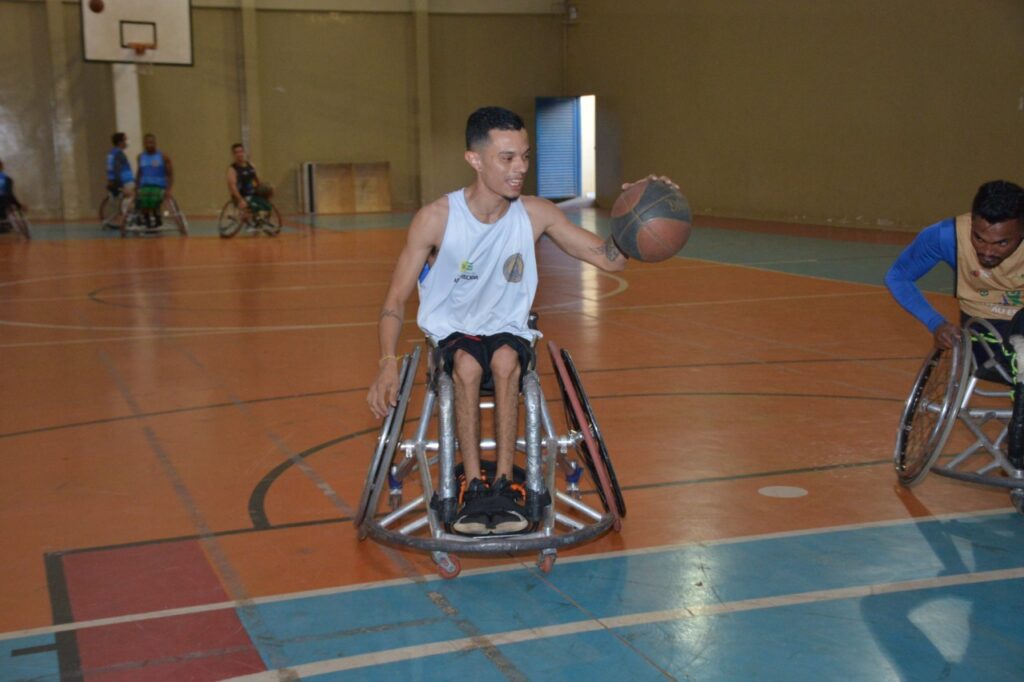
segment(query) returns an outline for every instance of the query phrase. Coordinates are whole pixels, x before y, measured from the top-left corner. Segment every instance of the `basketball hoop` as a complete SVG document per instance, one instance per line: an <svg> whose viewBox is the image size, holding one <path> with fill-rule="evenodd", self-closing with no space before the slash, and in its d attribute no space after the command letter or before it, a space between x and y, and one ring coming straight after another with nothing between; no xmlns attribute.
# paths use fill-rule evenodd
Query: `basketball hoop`
<svg viewBox="0 0 1024 682"><path fill-rule="evenodd" d="M137 42L127 42L126 46L134 51L136 57L135 61L138 75L147 76L152 75L153 69L153 62L151 56L149 60L146 57L147 52L156 48L155 43Z"/></svg>
<svg viewBox="0 0 1024 682"><path fill-rule="evenodd" d="M142 57L147 52L145 51L156 48L155 44L138 42L129 42L126 46L134 51L137 56Z"/></svg>

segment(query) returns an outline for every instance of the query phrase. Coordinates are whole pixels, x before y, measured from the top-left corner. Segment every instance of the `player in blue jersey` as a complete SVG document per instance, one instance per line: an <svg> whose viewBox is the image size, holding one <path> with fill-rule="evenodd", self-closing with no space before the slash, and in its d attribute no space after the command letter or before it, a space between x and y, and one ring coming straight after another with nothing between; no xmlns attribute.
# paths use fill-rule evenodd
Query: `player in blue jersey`
<svg viewBox="0 0 1024 682"><path fill-rule="evenodd" d="M128 142L126 134L122 132L116 132L111 136L113 146L106 156L106 168L107 190L111 196L121 201L130 200L134 197L135 178L128 158L124 151ZM123 212L119 212L116 222L108 223L104 226L114 229L120 229L120 222L124 219Z"/></svg>
<svg viewBox="0 0 1024 682"><path fill-rule="evenodd" d="M1019 248L1024 238L1024 189L1012 182L997 180L982 185L976 193L970 213L946 219L924 229L902 253L885 276L885 283L896 300L932 333L936 347L948 350L961 338L962 323L971 317L988 319L1005 340L995 350L995 355L1015 379L1015 394L1009 441L1009 456L1015 467L1024 469L1024 392L1020 386L1024 379L1024 372L1016 372L1018 358L1024 349L1024 249ZM956 293L961 313L958 322L950 322L926 300L916 285L917 281L940 262L944 262L956 272ZM980 361L989 355L979 344L986 341L978 339L973 352Z"/></svg>
<svg viewBox="0 0 1024 682"><path fill-rule="evenodd" d="M2 160L0 160L0 224L2 224L0 231L7 232L11 230L10 225L7 221L9 209L13 207L18 209L24 211L25 207L19 202L14 193L14 180L4 172L4 166Z"/></svg>
<svg viewBox="0 0 1024 682"><path fill-rule="evenodd" d="M148 229L158 229L162 223L160 208L163 202L170 196L174 178L173 165L170 156L158 150L155 135L149 133L144 136L144 151L138 157L138 193L137 206Z"/></svg>

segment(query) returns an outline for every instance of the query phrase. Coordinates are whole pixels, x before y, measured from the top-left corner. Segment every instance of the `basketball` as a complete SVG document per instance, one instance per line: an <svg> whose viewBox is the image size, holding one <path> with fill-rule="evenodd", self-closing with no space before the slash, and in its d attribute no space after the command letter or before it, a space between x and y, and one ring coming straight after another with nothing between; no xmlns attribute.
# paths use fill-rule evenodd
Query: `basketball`
<svg viewBox="0 0 1024 682"><path fill-rule="evenodd" d="M104 4L103 0L89 0L88 7L89 5L90 10L96 13L102 12L104 8Z"/></svg>
<svg viewBox="0 0 1024 682"><path fill-rule="evenodd" d="M691 229L691 212L688 201L678 190L663 182L644 180L628 188L616 199L611 212L612 219L611 228L614 241L626 256L645 262L658 262L674 256L687 242Z"/></svg>

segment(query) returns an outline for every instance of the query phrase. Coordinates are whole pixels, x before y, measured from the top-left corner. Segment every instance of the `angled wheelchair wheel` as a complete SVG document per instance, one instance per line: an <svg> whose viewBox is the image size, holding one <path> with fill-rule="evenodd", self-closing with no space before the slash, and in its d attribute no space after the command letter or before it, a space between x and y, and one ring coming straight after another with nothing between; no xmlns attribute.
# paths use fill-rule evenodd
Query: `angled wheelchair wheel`
<svg viewBox="0 0 1024 682"><path fill-rule="evenodd" d="M99 218L102 227L112 229L118 229L117 218L121 211L121 207L122 199L120 195L115 195L108 192L101 203L99 209Z"/></svg>
<svg viewBox="0 0 1024 682"><path fill-rule="evenodd" d="M265 233L271 236L275 236L279 234L282 228L282 218L277 208L272 206L269 211L261 212L257 222L261 230Z"/></svg>
<svg viewBox="0 0 1024 682"><path fill-rule="evenodd" d="M28 220L25 217L21 209L12 206L9 216L14 229L22 237L27 240L31 240L31 231Z"/></svg>
<svg viewBox="0 0 1024 682"><path fill-rule="evenodd" d="M187 219L184 214L180 209L174 197L169 197L166 201L166 207L171 219L172 219L177 227L178 231L181 236L188 236L189 232Z"/></svg>
<svg viewBox="0 0 1024 682"><path fill-rule="evenodd" d="M124 212L119 227L121 237L126 237L129 232L137 233L141 231L141 227L143 222L141 213L137 210L133 206Z"/></svg>
<svg viewBox="0 0 1024 682"><path fill-rule="evenodd" d="M229 238L233 237L238 233L242 226L241 214L238 208L231 199L223 206L218 219L218 231L221 238Z"/></svg>
<svg viewBox="0 0 1024 682"><path fill-rule="evenodd" d="M583 441L577 445L577 449L594 482L605 510L614 515L616 531L621 527L621 520L626 514L625 502L591 406L584 390L570 354L549 341L548 348L562 394L567 422L571 430L581 435Z"/></svg>
<svg viewBox="0 0 1024 682"><path fill-rule="evenodd" d="M377 505L382 491L388 483L388 471L397 448L400 442L411 391L420 355L420 347L417 347L411 356L406 356L400 368L397 404L389 409L378 433L377 444L370 465L353 522L358 530L359 539L365 539L367 532L364 524L372 517Z"/></svg>
<svg viewBox="0 0 1024 682"><path fill-rule="evenodd" d="M900 484L910 487L923 480L943 450L957 416L972 365L970 334L964 334L961 343L948 350L935 349L925 358L903 410L897 435L894 457L894 464Z"/></svg>

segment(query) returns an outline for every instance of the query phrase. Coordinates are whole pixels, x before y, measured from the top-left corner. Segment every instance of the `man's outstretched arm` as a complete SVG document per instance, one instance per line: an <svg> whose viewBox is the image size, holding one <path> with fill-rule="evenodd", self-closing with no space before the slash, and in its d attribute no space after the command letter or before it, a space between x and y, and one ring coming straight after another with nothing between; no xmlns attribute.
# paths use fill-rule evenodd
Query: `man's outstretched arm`
<svg viewBox="0 0 1024 682"><path fill-rule="evenodd" d="M945 319L927 300L916 285L916 281L926 274L940 262L945 262L956 271L956 247L955 224L952 218L925 228L900 255L885 275L885 283L896 301L924 325L934 336L938 347L947 348L959 337L959 327Z"/></svg>

